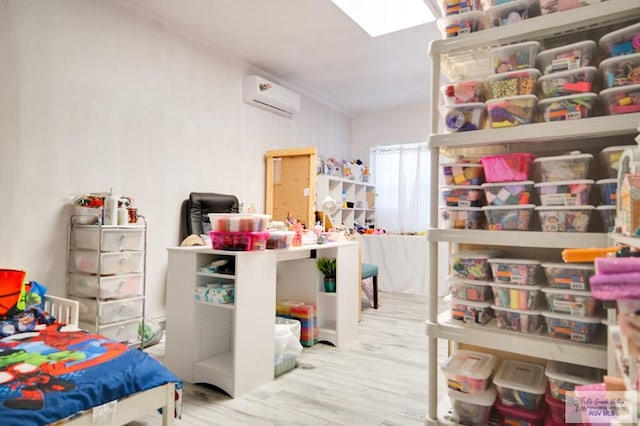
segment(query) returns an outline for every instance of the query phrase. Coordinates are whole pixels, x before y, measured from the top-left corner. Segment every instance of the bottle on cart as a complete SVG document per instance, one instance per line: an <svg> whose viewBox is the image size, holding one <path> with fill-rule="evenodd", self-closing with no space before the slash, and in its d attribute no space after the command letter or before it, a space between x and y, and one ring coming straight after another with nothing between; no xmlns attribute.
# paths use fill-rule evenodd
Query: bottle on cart
<svg viewBox="0 0 640 426"><path fill-rule="evenodd" d="M118 201L119 197L111 187L109 194L105 197L104 204L104 225L118 225Z"/></svg>

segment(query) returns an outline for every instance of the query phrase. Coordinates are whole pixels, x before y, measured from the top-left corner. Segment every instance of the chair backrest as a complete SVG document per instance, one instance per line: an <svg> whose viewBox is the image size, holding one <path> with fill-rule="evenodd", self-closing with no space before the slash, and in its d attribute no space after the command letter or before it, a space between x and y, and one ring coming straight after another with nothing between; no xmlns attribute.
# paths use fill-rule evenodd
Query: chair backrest
<svg viewBox="0 0 640 426"><path fill-rule="evenodd" d="M181 241L189 235L193 234L200 235L208 233L211 229L210 222L208 216L209 213L238 213L239 209L239 203L237 197L233 195L212 193L193 192L189 194L189 198L183 202L181 210Z"/></svg>

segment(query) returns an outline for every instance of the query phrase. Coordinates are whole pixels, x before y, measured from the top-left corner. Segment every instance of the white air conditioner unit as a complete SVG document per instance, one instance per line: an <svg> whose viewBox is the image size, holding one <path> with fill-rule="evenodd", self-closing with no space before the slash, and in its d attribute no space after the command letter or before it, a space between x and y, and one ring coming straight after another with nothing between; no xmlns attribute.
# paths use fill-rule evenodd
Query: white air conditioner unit
<svg viewBox="0 0 640 426"><path fill-rule="evenodd" d="M300 95L259 76L253 75L243 77L243 101L255 106L260 107L285 116L290 116L300 110Z"/></svg>

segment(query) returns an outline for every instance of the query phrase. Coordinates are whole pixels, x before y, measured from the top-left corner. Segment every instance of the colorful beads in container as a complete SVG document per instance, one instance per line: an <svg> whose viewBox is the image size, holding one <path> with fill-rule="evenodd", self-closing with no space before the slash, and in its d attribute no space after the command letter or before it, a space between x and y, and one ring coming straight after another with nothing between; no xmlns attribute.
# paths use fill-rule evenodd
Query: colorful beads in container
<svg viewBox="0 0 640 426"><path fill-rule="evenodd" d="M514 97L495 99L486 102L489 124L491 128L511 127L534 122L534 115L537 103L537 99L535 95L522 95Z"/></svg>
<svg viewBox="0 0 640 426"><path fill-rule="evenodd" d="M499 256L499 252L492 250L478 250L476 251L463 251L451 254L450 258L450 262L454 275L463 279L482 280L491 280L491 270L488 261L489 258L493 258Z"/></svg>
<svg viewBox="0 0 640 426"><path fill-rule="evenodd" d="M530 95L535 93L536 80L542 75L537 69L525 69L492 75L487 78L489 83L492 98L496 98L511 97L521 95Z"/></svg>

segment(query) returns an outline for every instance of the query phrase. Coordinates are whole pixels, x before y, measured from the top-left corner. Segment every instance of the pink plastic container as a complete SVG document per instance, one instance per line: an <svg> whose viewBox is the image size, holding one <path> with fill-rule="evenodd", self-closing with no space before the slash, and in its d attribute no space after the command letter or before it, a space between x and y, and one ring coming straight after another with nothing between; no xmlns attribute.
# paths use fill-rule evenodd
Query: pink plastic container
<svg viewBox="0 0 640 426"><path fill-rule="evenodd" d="M208 233L211 237L212 247L215 250L246 251L265 250L270 233L268 232L222 232L212 231Z"/></svg>
<svg viewBox="0 0 640 426"><path fill-rule="evenodd" d="M501 425L543 426L545 422L545 411L543 408L539 408L532 410L505 405L498 399L494 405L494 409L500 420Z"/></svg>
<svg viewBox="0 0 640 426"><path fill-rule="evenodd" d="M526 181L529 176L530 167L535 156L530 153L513 153L511 154L504 154L484 157L479 160L482 165L484 170L486 182Z"/></svg>
<svg viewBox="0 0 640 426"><path fill-rule="evenodd" d="M565 425L565 402L558 399L554 398L548 389L545 395L545 401L549 409L550 415L552 420L556 423L561 425Z"/></svg>

